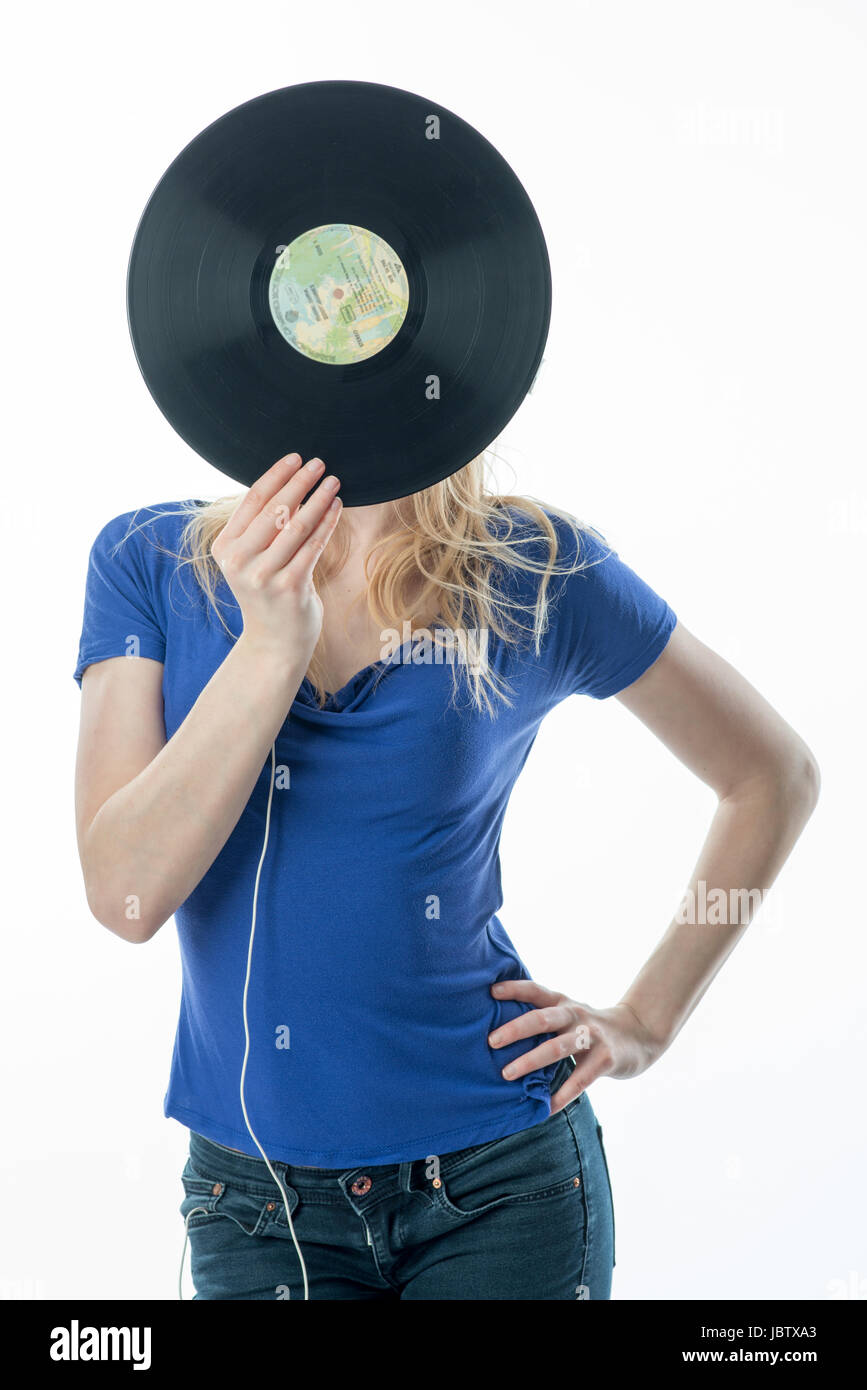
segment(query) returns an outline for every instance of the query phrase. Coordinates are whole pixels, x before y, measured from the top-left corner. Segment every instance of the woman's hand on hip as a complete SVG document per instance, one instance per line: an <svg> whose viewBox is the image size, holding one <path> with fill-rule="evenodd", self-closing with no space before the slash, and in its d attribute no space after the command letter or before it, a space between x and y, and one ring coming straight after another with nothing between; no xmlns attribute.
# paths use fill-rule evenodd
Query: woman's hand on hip
<svg viewBox="0 0 867 1390"><path fill-rule="evenodd" d="M512 999L535 1006L497 1029L487 1039L493 1049L544 1034L552 1034L548 1039L511 1062L503 1072L506 1080L515 1080L539 1068L558 1063L566 1056L573 1056L577 1065L569 1078L552 1097L551 1114L556 1112L575 1099L594 1081L602 1076L625 1079L638 1075L649 1067L665 1050L667 1042L653 1037L628 1005L619 1004L607 1009L594 1009L530 980L517 979L496 982L490 990L499 999Z"/></svg>
<svg viewBox="0 0 867 1390"><path fill-rule="evenodd" d="M342 503L335 497L340 484L337 478L329 475L320 483L326 465L317 458L302 466L302 458L295 452L276 462L248 491L213 544L212 553L242 611L244 642L308 664L322 627L322 606L313 584L313 570L338 521ZM315 493L307 496L318 482Z"/></svg>

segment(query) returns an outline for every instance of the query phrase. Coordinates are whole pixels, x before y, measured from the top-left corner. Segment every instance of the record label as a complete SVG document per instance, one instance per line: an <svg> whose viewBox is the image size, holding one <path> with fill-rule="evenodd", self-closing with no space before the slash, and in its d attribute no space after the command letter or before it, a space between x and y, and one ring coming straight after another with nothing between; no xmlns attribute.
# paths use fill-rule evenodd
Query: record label
<svg viewBox="0 0 867 1390"><path fill-rule="evenodd" d="M385 240L366 228L344 224L328 224L303 233L282 250L270 278L269 303L276 327L293 348L315 361L339 365L364 361L386 347L397 334L406 316L409 302L409 285L402 262Z"/></svg>

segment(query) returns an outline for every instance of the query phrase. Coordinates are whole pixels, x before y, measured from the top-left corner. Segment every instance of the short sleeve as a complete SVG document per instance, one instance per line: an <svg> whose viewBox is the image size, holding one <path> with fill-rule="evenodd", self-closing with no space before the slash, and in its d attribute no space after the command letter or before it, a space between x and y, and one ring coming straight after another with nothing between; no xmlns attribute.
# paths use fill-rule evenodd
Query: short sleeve
<svg viewBox="0 0 867 1390"><path fill-rule="evenodd" d="M550 624L549 675L560 700L571 694L584 694L600 700L616 694L635 682L661 655L676 624L676 614L665 600L625 563L597 530L580 530L578 558L583 567L563 579L555 580L555 611ZM562 538L561 558L575 559L576 543L572 532L558 526Z"/></svg>
<svg viewBox="0 0 867 1390"><path fill-rule="evenodd" d="M136 512L128 512L112 519L99 532L90 550L85 585L84 608L77 663L73 675L79 687L86 667L100 660L120 656L138 656L161 661L165 659L165 637L155 598L153 557L159 553L142 535Z"/></svg>

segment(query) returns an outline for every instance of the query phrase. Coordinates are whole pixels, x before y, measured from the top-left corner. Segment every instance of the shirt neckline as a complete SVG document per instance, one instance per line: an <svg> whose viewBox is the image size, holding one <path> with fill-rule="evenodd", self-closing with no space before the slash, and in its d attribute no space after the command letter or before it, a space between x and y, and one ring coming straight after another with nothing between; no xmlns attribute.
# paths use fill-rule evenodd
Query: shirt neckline
<svg viewBox="0 0 867 1390"><path fill-rule="evenodd" d="M405 642L388 658L383 658L369 664L354 674L338 691L327 693L324 706L319 706L314 687L308 677L304 676L292 707L299 705L305 710L319 715L355 713L363 702L389 671L407 663L402 660L404 652L412 648L415 639L411 638Z"/></svg>
<svg viewBox="0 0 867 1390"><path fill-rule="evenodd" d="M356 673L336 692L326 692L325 705L319 705L313 685L306 675L303 679L296 700L304 693L304 703L321 712L342 713L357 699L375 670L383 663L374 662Z"/></svg>

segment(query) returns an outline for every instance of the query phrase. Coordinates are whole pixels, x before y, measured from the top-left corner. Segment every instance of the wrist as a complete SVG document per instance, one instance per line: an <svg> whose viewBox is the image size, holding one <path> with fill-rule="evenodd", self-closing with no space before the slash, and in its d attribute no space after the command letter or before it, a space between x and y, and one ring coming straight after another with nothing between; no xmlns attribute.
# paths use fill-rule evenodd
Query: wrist
<svg viewBox="0 0 867 1390"><path fill-rule="evenodd" d="M666 1050L675 1037L677 1029L673 1022L667 1018L655 1016L640 1004L631 1002L627 997L619 1002L618 1007L627 1010L630 1016L639 1026L652 1046L660 1053Z"/></svg>
<svg viewBox="0 0 867 1390"><path fill-rule="evenodd" d="M237 654L237 659L249 668L251 676L258 682L264 681L294 695L305 676L309 663L309 658L306 654L302 657L285 642L279 644L244 630L238 638L233 649Z"/></svg>

